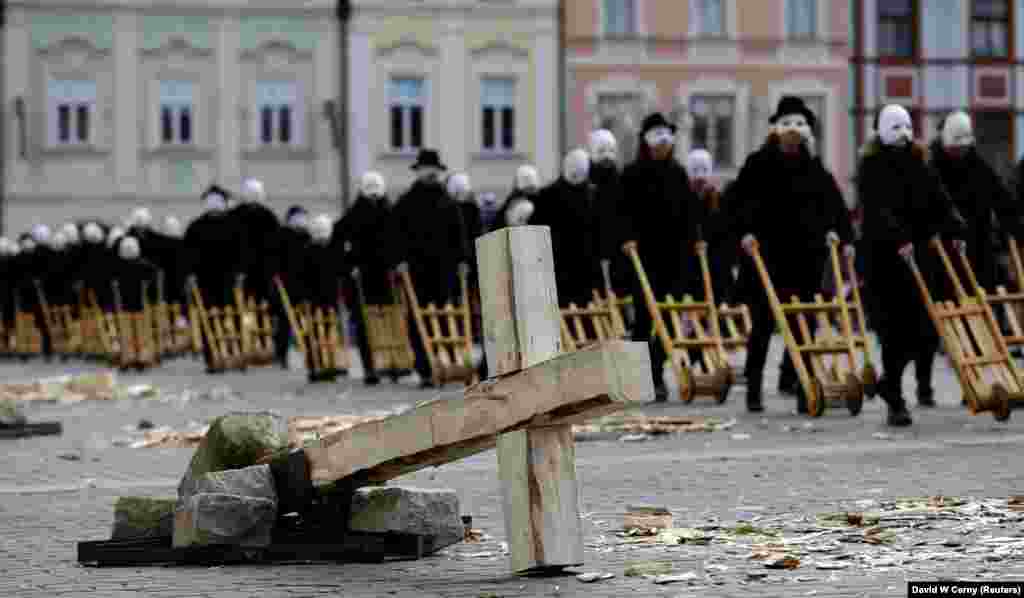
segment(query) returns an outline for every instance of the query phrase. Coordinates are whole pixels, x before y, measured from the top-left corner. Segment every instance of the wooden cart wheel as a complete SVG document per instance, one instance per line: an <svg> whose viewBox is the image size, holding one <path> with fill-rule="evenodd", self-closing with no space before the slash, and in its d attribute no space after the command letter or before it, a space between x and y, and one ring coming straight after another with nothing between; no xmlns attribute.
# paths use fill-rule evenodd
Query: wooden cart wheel
<svg viewBox="0 0 1024 598"><path fill-rule="evenodd" d="M811 380L812 397L808 397L807 405L808 413L811 417L821 417L824 413L827 407L827 403L825 398L823 385L818 380Z"/></svg>
<svg viewBox="0 0 1024 598"><path fill-rule="evenodd" d="M867 398L874 398L877 394L878 375L873 365L867 364L863 369L861 375L862 386L864 394Z"/></svg>
<svg viewBox="0 0 1024 598"><path fill-rule="evenodd" d="M864 390L862 384L855 374L851 372L847 375L845 387L844 391L846 406L852 416L858 416L861 412L864 400Z"/></svg>
<svg viewBox="0 0 1024 598"><path fill-rule="evenodd" d="M990 407L997 422L1004 422L1009 420L1011 414L1010 403L1010 395L1006 388L1001 384L995 384L992 388L992 395L988 407Z"/></svg>
<svg viewBox="0 0 1024 598"><path fill-rule="evenodd" d="M681 367L681 377L678 382L680 399L685 403L689 403L693 401L695 393L693 376L689 369L685 367Z"/></svg>

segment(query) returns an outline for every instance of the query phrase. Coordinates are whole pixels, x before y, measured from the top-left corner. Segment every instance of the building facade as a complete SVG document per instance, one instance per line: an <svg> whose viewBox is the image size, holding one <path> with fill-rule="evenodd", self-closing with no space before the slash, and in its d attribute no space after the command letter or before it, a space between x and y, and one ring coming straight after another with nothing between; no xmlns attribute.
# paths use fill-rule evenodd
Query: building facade
<svg viewBox="0 0 1024 598"><path fill-rule="evenodd" d="M349 26L349 69L348 114L350 171L354 178L371 168L384 173L394 194L402 191L413 181L410 166L420 148L437 148L450 171L467 171L477 192L492 191L503 197L512 187L515 170L523 163L534 163L547 178L553 176L559 168L558 12L556 0L518 0L514 2L467 0L353 0Z"/></svg>
<svg viewBox="0 0 1024 598"><path fill-rule="evenodd" d="M852 61L855 83L853 115L857 119L856 136L861 142L871 134L878 109L887 104L896 103L906 106L915 120L915 133L928 141L935 137L937 128L950 111L964 109L972 113L979 150L1004 174L1008 174L1021 151L1020 143L1024 140L1024 75L1021 61L1024 56L1024 31L1019 22L1020 15L1024 15L1024 0L956 0L938 2L918 0L858 0L855 4L855 54Z"/></svg>
<svg viewBox="0 0 1024 598"><path fill-rule="evenodd" d="M848 98L851 90L849 56L851 2L845 0L566 0L564 38L567 85L566 137L570 145L584 144L590 130L605 127L616 133L624 159L632 160L638 139L636 133L646 112L661 110L679 125L680 139L677 148L681 156L697 146L707 148L714 157L720 178L734 178L747 155L761 145L780 96L786 94L801 95L819 118L819 146L824 160L845 187L852 171L852 149Z"/></svg>
<svg viewBox="0 0 1024 598"><path fill-rule="evenodd" d="M52 224L88 216L118 220L139 204L154 206L154 214L173 213L186 221L200 212L199 193L213 181L235 191L245 177L262 179L273 207L280 212L296 201L316 210L339 213L343 171L342 89L344 84L342 32L335 0L312 0L301 3L248 3L237 0L92 0L87 3L64 0L11 0L6 3L4 106L5 233L22 230L36 222Z"/></svg>

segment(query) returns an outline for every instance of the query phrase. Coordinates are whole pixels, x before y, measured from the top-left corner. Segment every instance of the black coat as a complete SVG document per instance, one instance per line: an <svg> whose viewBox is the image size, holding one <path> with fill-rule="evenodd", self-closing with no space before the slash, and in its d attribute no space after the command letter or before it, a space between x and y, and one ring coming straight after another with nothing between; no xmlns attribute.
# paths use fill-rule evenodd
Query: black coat
<svg viewBox="0 0 1024 598"><path fill-rule="evenodd" d="M826 236L830 231L838 234L843 245L854 241L850 213L835 179L818 158L810 156L803 147L798 156L790 156L783 153L776 137L772 135L764 145L748 157L730 191L732 234L738 241L748 234L754 235L759 243L759 250L780 300L787 301L791 292L806 293L819 290L829 253ZM738 296L745 302L762 299L765 291L751 259L745 257L741 262Z"/></svg>
<svg viewBox="0 0 1024 598"><path fill-rule="evenodd" d="M620 219L619 238L616 243L620 249L623 243L630 240L637 241L639 256L656 297L662 298L667 294L673 294L677 300L687 293L700 293L700 273L695 267L695 244L700 226L696 197L691 188L685 168L674 159L659 161L646 157L642 144L639 158L625 168L622 175L623 197L615 212ZM636 275L630 268L634 289L634 301L642 301Z"/></svg>
<svg viewBox="0 0 1024 598"><path fill-rule="evenodd" d="M727 208L727 202L730 197L729 192L723 193L709 186L698 194L698 208L700 215L702 239L707 243L708 262L713 291L717 303L731 302L735 284L733 270L739 259L739 242L730 228L730 215Z"/></svg>
<svg viewBox="0 0 1024 598"><path fill-rule="evenodd" d="M183 303L185 257L185 245L183 240L153 231L144 231L138 236L140 244L142 256L153 265L162 273L164 298L168 304ZM153 297L158 298L158 292L154 284Z"/></svg>
<svg viewBox="0 0 1024 598"><path fill-rule="evenodd" d="M613 289L620 295L629 293L631 282L635 275L629 260L621 250L622 224L617 214L617 209L623 201L623 187L621 174L616 166L591 165L590 180L595 188L595 207L597 214L597 241L598 251L601 259L610 261L610 276ZM601 278L601 289L604 282L602 273Z"/></svg>
<svg viewBox="0 0 1024 598"><path fill-rule="evenodd" d="M460 237L459 217L455 206L441 185L417 181L398 201L394 210L399 260L407 263L419 300L424 305L432 301L439 305L453 299L456 295L457 265L466 259Z"/></svg>
<svg viewBox="0 0 1024 598"><path fill-rule="evenodd" d="M302 262L302 269L299 277L299 284L305 294L301 301L309 301L314 307L331 308L336 308L340 294L342 277L351 269L344 262L337 253L333 251L329 244L321 244L312 242L305 245Z"/></svg>
<svg viewBox="0 0 1024 598"><path fill-rule="evenodd" d="M462 245L460 253L470 269L470 286L475 285L477 268L476 257L476 239L484 233L480 209L474 200L455 202L456 214L458 218L459 232L459 239Z"/></svg>
<svg viewBox="0 0 1024 598"><path fill-rule="evenodd" d="M280 223L275 213L263 204L252 202L244 202L228 211L228 217L234 220L237 232L242 271L246 274L245 287L247 291L259 298L270 298L273 294L272 277L280 272Z"/></svg>
<svg viewBox="0 0 1024 598"><path fill-rule="evenodd" d="M120 295L121 307L125 312L141 312L143 308L143 291L144 285L146 290L146 299L151 305L155 294L156 276L158 269L153 263L142 258L127 260L118 258L115 264L115 268L112 273L112 279L117 281Z"/></svg>
<svg viewBox="0 0 1024 598"><path fill-rule="evenodd" d="M915 258L934 297L939 294L944 277L929 242L936 234L948 239L963 238L964 225L934 170L928 165L926 148L916 144L903 148L884 146L876 138L862 149L857 175L858 200L863 212L863 225L860 249L864 259L865 301L875 328L883 335L914 335L935 330L925 311L922 297L909 267L898 254L898 249L906 243L914 243Z"/></svg>
<svg viewBox="0 0 1024 598"><path fill-rule="evenodd" d="M335 224L331 239L331 255L342 256L349 269L356 267L360 269L361 281L367 302L374 305L391 304L394 300L394 293L388 277L389 273L401 259L401 245L398 238L396 219L386 198L376 200L360 195L354 204Z"/></svg>
<svg viewBox="0 0 1024 598"><path fill-rule="evenodd" d="M278 265L279 269L279 275L290 300L293 304L309 300L309 291L305 286L304 279L309 246L312 241L311 235L307 231L285 226L280 229ZM278 293L275 286L274 293Z"/></svg>
<svg viewBox="0 0 1024 598"><path fill-rule="evenodd" d="M600 268L599 227L598 213L595 206L596 196L594 187L588 182L574 186L561 177L555 182L541 190L530 225L550 226L557 293L561 307L573 303L579 306L585 306L591 298L593 289L603 288L602 276Z"/></svg>
<svg viewBox="0 0 1024 598"><path fill-rule="evenodd" d="M237 230L238 224L236 219L228 217L227 213L210 211L203 214L188 225L184 238L186 255L186 264L185 271L196 276L206 307L223 306L233 302L233 290L238 273L244 272L245 264L242 258L243 245L238 241L242 234Z"/></svg>
<svg viewBox="0 0 1024 598"><path fill-rule="evenodd" d="M993 291L998 279L997 244L1008 234L1021 240L1022 224L1021 204L1015 200L998 175L972 146L961 160L951 159L943 149L940 141L936 140L930 147L931 165L937 173L959 214L965 221L967 228L964 239L967 244L967 254L980 284L989 291ZM998 240L993 223L994 216L999 224L1000 233Z"/></svg>

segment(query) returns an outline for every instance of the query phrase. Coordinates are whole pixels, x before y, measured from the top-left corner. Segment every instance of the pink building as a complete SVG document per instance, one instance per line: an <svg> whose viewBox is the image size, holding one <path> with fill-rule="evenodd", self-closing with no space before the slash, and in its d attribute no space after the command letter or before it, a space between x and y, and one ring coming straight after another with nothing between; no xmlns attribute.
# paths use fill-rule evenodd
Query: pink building
<svg viewBox="0 0 1024 598"><path fill-rule="evenodd" d="M802 96L819 118L819 152L846 189L853 170L855 152L850 113L851 84L850 49L851 2L847 0L568 0L564 3L567 110L566 134L568 146L582 145L591 129L610 127L619 139L624 160L632 160L641 119L650 111L661 110L680 125L680 156L696 147L705 147L716 157L716 168L723 179L734 177L747 155L761 144L780 96L787 94Z"/></svg>

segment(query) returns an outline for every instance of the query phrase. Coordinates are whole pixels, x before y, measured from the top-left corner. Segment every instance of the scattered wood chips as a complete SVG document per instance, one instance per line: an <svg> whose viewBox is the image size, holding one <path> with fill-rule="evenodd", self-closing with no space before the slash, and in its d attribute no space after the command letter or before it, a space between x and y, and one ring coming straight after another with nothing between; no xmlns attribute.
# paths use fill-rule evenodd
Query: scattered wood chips
<svg viewBox="0 0 1024 598"><path fill-rule="evenodd" d="M384 419L380 416L335 415L315 417L305 416L294 416L289 419L289 444L296 447L302 446L307 442L316 440L338 431L369 421ZM133 444L133 448L197 448L206 433L206 429L184 432L163 429L147 431L142 440Z"/></svg>

